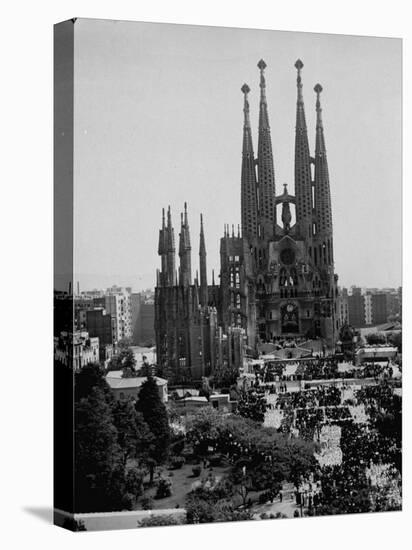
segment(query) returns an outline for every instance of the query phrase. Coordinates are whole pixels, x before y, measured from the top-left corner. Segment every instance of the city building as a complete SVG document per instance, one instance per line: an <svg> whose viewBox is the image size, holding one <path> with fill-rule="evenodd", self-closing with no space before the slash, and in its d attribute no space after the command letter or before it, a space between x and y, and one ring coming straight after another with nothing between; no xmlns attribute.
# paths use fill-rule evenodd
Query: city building
<svg viewBox="0 0 412 550"><path fill-rule="evenodd" d="M91 337L88 332L84 331L67 332L63 331L60 335L54 337L54 359L59 362L75 370L79 370L87 364L95 363L99 363L100 358L99 353L99 339Z"/></svg>
<svg viewBox="0 0 412 550"><path fill-rule="evenodd" d="M115 341L117 343L123 340L131 340L132 336L131 294L131 290L129 287L125 288L114 286L107 290L101 301L104 301L104 308L109 315L113 318ZM93 301L98 303L98 299Z"/></svg>
<svg viewBox="0 0 412 550"><path fill-rule="evenodd" d="M349 314L348 291L345 287L341 289L338 289L337 304L337 314L339 326L342 327L349 321Z"/></svg>
<svg viewBox="0 0 412 550"><path fill-rule="evenodd" d="M390 289L366 289L363 294L358 287L352 287L352 295L348 295L348 319L350 324L355 327L375 326L387 323L389 317L400 318L400 304L398 292L394 292Z"/></svg>
<svg viewBox="0 0 412 550"><path fill-rule="evenodd" d="M155 294L155 322L158 362L163 365L168 378L175 376L179 369L189 369L187 374L195 378L215 373L216 369L227 367L223 353L239 368L245 348L254 351L259 342L276 342L279 338L323 338L327 346L332 348L337 339L340 326L337 304L338 293L337 276L334 271L332 213L329 177L320 99L322 88L318 83L314 88L316 96L316 143L314 157L310 154L303 98L302 72L303 64L299 59L295 65L297 72L297 106L296 111L294 196L289 192L286 183L282 193L276 194L274 165L266 94L265 63L262 59L258 64L260 75L259 123L257 157L254 153L248 96L251 88L243 84L244 106L243 144L240 193L241 197L241 230L225 225L224 234L220 242L220 284L207 284L206 255L202 219L200 235L200 275L192 283L191 266L191 248L186 204L182 215L179 248L180 266L177 274L175 267L175 246L170 207L165 221L164 210L158 252L161 257L161 268L158 272Z"/></svg>
<svg viewBox="0 0 412 550"><path fill-rule="evenodd" d="M145 293L131 293L131 312L132 334L132 342L134 345L145 346L152 346L155 342L155 308L153 296L149 296Z"/></svg>
<svg viewBox="0 0 412 550"><path fill-rule="evenodd" d="M85 311L85 322L89 335L93 337L98 337L99 339L100 346L113 345L116 339L114 318L102 308L95 308L93 309L89 309Z"/></svg>
<svg viewBox="0 0 412 550"><path fill-rule="evenodd" d="M106 375L106 380L113 392L114 398L117 400L122 400L130 398L137 400L143 383L148 379L145 377L136 377L124 378L122 377L123 371L111 371ZM161 400L165 404L168 400L168 389L167 380L155 376L155 378Z"/></svg>

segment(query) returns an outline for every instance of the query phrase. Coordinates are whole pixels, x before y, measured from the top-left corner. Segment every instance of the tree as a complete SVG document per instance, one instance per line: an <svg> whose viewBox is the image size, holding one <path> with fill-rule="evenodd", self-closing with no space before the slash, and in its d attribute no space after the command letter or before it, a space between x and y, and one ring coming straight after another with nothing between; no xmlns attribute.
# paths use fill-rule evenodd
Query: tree
<svg viewBox="0 0 412 550"><path fill-rule="evenodd" d="M155 438L153 446L149 455L159 463L163 462L167 459L170 442L170 431L167 413L165 406L162 402L159 393L155 377L149 377L142 385L136 405L136 410L142 414L144 419Z"/></svg>
<svg viewBox="0 0 412 550"><path fill-rule="evenodd" d="M370 488L366 477L364 468L360 467L344 467L331 466L323 468L321 479L322 491L322 499L321 504L316 511L318 515L328 515L352 513L362 513L372 511L372 505L370 497Z"/></svg>
<svg viewBox="0 0 412 550"><path fill-rule="evenodd" d="M285 480L292 481L298 480L301 475L316 469L316 460L314 456L315 447L314 443L295 438L290 439L272 428L263 428L261 424L241 416L225 416L214 410L202 410L189 417L186 425L187 431L187 438L193 445L195 453L201 456L208 454L210 448L216 453L224 453L232 464L232 475L241 475L243 466L246 466L247 471L254 489L276 491L279 483Z"/></svg>
<svg viewBox="0 0 412 550"><path fill-rule="evenodd" d="M173 516L172 514L159 514L155 515L152 515L137 522L138 527L156 527L161 526L180 525L184 522L184 518L180 517Z"/></svg>
<svg viewBox="0 0 412 550"><path fill-rule="evenodd" d="M107 369L109 371L123 370L123 377L130 377L137 376L136 365L136 361L135 356L133 352L130 348L123 348L118 355L114 356L110 362Z"/></svg>
<svg viewBox="0 0 412 550"><path fill-rule="evenodd" d="M402 353L402 332L394 332L390 334L389 339L390 343L394 346L397 347L399 352Z"/></svg>
<svg viewBox="0 0 412 550"><path fill-rule="evenodd" d="M130 468L126 474L126 489L128 493L132 494L135 499L143 494L143 487L144 471L137 468Z"/></svg>
<svg viewBox="0 0 412 550"><path fill-rule="evenodd" d="M366 335L366 339L368 344L370 345L385 344L386 342L386 338L384 334L380 333L372 333Z"/></svg>
<svg viewBox="0 0 412 550"><path fill-rule="evenodd" d="M242 510L236 509L232 501L233 491L229 489L230 485L226 484L224 492L215 489L213 490L207 490L203 488L199 488L189 493L186 499L186 518L188 524L199 523L250 520L254 518L249 510Z"/></svg>
<svg viewBox="0 0 412 550"><path fill-rule="evenodd" d="M103 393L106 401L110 404L113 400L113 395L111 390L105 379L105 373L103 368L98 363L92 363L84 366L80 371L75 373L75 401L78 402L83 398L89 396L94 388L98 386Z"/></svg>
<svg viewBox="0 0 412 550"><path fill-rule="evenodd" d="M123 401L118 401L113 404L113 419L118 435L118 441L123 457L123 464L126 466L128 458L135 458L140 461L144 461L148 457L154 441L154 436L151 432L148 425L144 420L142 413L136 411L134 404L130 399Z"/></svg>
<svg viewBox="0 0 412 550"><path fill-rule="evenodd" d="M249 418L257 422L263 423L267 407L266 400L263 393L261 393L253 389L246 391L241 391L238 402L237 411L238 414L246 418Z"/></svg>
<svg viewBox="0 0 412 550"><path fill-rule="evenodd" d="M234 493L240 496L242 500L242 505L245 506L250 492L253 491L254 487L253 473L248 470L247 466L249 466L250 461L246 460L239 460L235 466L232 469L230 477L230 481L232 482L233 486Z"/></svg>
<svg viewBox="0 0 412 550"><path fill-rule="evenodd" d="M114 425L110 406L107 402L103 390L95 386L88 397L83 397L75 406L75 506L76 512L91 512L115 510L120 508L120 502L117 496L123 492L118 486L122 475L124 479L124 469L121 451L117 441L118 437L117 431Z"/></svg>

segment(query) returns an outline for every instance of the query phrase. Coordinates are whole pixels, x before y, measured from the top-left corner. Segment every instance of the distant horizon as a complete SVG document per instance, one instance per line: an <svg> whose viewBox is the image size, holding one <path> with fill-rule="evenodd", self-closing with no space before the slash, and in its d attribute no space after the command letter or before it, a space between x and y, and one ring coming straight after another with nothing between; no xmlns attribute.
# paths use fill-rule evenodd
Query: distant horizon
<svg viewBox="0 0 412 550"><path fill-rule="evenodd" d="M115 283L106 285L91 287L85 289L80 286L80 294L83 292L104 291L113 287L124 288L131 288L133 293L138 293L150 290L155 291L156 285L137 288L130 284L126 283L122 284L113 282ZM396 285L395 286L389 285L382 286L370 285L366 285L353 284L349 285L337 285L342 289L344 288L349 290L354 287L364 289L378 289L376 290L392 289L399 290L397 289L402 288L402 284ZM54 291L64 292L68 291L68 289L55 288ZM74 284L74 288L76 291L73 295L77 295L77 281ZM208 282L209 286L212 282ZM217 283L218 287L220 285Z"/></svg>

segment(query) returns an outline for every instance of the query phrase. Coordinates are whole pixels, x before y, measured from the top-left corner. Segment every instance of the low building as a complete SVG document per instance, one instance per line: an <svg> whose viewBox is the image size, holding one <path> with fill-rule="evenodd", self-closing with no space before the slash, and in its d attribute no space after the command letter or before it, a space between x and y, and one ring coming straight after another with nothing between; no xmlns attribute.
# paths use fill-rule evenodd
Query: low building
<svg viewBox="0 0 412 550"><path fill-rule="evenodd" d="M392 346L366 346L357 350L355 354L355 361L357 365L361 364L364 362L376 362L389 361L395 358L397 354L397 348Z"/></svg>
<svg viewBox="0 0 412 550"><path fill-rule="evenodd" d="M150 365L156 364L156 348L152 347L153 348L138 346L130 346L129 348L133 353L136 360L136 369L140 369L143 365L145 357L147 361Z"/></svg>
<svg viewBox="0 0 412 550"><path fill-rule="evenodd" d="M123 400L129 398L137 400L142 386L147 379L146 377L140 377L122 378L123 371L111 371L106 375L106 380L112 390L116 400ZM168 395L167 380L157 377L153 377L155 378L161 400L165 404L168 400Z"/></svg>
<svg viewBox="0 0 412 550"><path fill-rule="evenodd" d="M200 408L210 406L210 404L206 397L202 396L190 396L174 401L172 406L181 413L188 412L192 412Z"/></svg>
<svg viewBox="0 0 412 550"><path fill-rule="evenodd" d="M171 392L171 398L175 400L178 400L183 399L189 397L198 397L200 393L200 391L196 389L192 388L174 388Z"/></svg>
<svg viewBox="0 0 412 550"><path fill-rule="evenodd" d="M212 394L209 398L210 404L211 402L212 407L226 413L233 412L236 408L238 402L230 399L230 394Z"/></svg>

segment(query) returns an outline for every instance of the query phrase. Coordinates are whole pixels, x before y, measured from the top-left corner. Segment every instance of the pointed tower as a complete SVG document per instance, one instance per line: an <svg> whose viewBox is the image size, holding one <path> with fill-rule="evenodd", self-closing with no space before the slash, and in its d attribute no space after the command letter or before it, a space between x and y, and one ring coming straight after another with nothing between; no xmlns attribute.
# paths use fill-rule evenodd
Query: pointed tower
<svg viewBox="0 0 412 550"><path fill-rule="evenodd" d="M248 85L244 84L241 89L244 95L244 110L243 142L242 157L241 182L241 211L242 233L250 242L257 238L258 232L258 209L257 188L255 162L253 149L249 109L248 94L250 90Z"/></svg>
<svg viewBox="0 0 412 550"><path fill-rule="evenodd" d="M179 244L180 270L179 268L179 285L184 287L192 285L191 274L191 250L190 235L187 212L187 204L185 201L184 206L184 214L181 215L181 228Z"/></svg>
<svg viewBox="0 0 412 550"><path fill-rule="evenodd" d="M275 179L272 148L266 96L266 85L264 71L267 65L262 58L257 65L260 70L260 100L259 123L258 150L257 166L258 176L258 198L259 220L259 229L261 239L267 241L273 238L276 225L275 194Z"/></svg>
<svg viewBox="0 0 412 550"><path fill-rule="evenodd" d="M331 202L328 165L325 144L322 116L322 110L320 102L320 94L322 91L322 86L318 83L314 89L317 97L316 102L316 111L317 115L316 122L315 170L315 176L314 180L315 186L315 210L316 232L316 240L319 247L319 261L320 265L333 266L333 235Z"/></svg>
<svg viewBox="0 0 412 550"><path fill-rule="evenodd" d="M207 275L207 271L206 250L204 233L203 222L203 216L201 213L200 218L200 235L199 256L200 278L200 302L202 306L208 306L208 294Z"/></svg>
<svg viewBox="0 0 412 550"><path fill-rule="evenodd" d="M303 66L302 60L298 59L295 64L297 71L297 101L295 147L295 186L296 208L296 220L298 227L300 236L307 241L310 247L313 229L312 224L312 190L311 163L303 99L302 88L301 70Z"/></svg>
<svg viewBox="0 0 412 550"><path fill-rule="evenodd" d="M159 232L158 254L161 258L161 268L157 278L157 286L166 286L167 278L167 237L165 219L165 211L163 207L162 212L162 226Z"/></svg>
<svg viewBox="0 0 412 550"><path fill-rule="evenodd" d="M174 286L175 282L175 242L174 229L172 225L171 214L170 206L169 205L167 216L166 239L167 263L167 275L166 279L165 286Z"/></svg>

